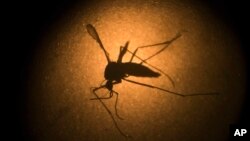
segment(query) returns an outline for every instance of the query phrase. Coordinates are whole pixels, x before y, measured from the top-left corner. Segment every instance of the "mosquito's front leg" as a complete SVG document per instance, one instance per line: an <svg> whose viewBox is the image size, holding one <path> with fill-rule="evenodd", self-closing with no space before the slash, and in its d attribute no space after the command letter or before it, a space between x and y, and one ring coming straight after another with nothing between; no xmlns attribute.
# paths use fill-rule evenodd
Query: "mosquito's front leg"
<svg viewBox="0 0 250 141"><path fill-rule="evenodd" d="M114 90L110 90L109 96L107 97L99 97L99 96L96 98L92 98L89 100L93 100L104 99L108 99L112 98L113 94L112 91ZM93 92L103 88L106 88L106 84L104 85L99 86L101 87L93 87ZM120 81L111 82L113 83L110 85L115 85L121 83L121 79ZM104 81L108 81L106 80L102 81L102 84Z"/></svg>
<svg viewBox="0 0 250 141"><path fill-rule="evenodd" d="M112 93L114 93L118 96L116 96L115 107L115 111L116 115L119 119L123 120L123 118L121 118L121 115L120 117L118 113L117 110L118 112L117 107L118 101L119 93L115 91L112 90Z"/></svg>
<svg viewBox="0 0 250 141"><path fill-rule="evenodd" d="M103 106L106 110L112 119L115 126L121 135L125 137L126 138L130 137L130 136L126 134L119 128L118 124L115 119L112 113L104 103L98 96L96 92L98 90L105 87L105 85L98 87L93 89L92 91L93 93Z"/></svg>
<svg viewBox="0 0 250 141"><path fill-rule="evenodd" d="M92 98L89 100L95 100L104 99L108 99L112 98L113 94L114 93L109 92L109 96L108 97L104 97Z"/></svg>
<svg viewBox="0 0 250 141"><path fill-rule="evenodd" d="M101 97L97 96L96 98L92 98L89 100L95 100L108 99L112 98L114 92L117 96L116 95L115 107L115 111L116 115L119 119L123 120L124 119L120 116L119 115L117 111L118 111L117 108L118 101L119 93L113 90L109 92L109 96L107 97Z"/></svg>

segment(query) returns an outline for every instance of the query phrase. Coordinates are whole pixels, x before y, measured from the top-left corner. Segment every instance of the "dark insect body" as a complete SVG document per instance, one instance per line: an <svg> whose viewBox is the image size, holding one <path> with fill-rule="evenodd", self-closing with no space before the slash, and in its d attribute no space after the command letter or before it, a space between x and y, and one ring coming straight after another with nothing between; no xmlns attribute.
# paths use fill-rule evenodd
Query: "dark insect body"
<svg viewBox="0 0 250 141"><path fill-rule="evenodd" d="M120 52L118 58L116 62L110 60L108 52L105 49L95 28L95 27L90 24L89 23L86 27L88 32L93 39L95 39L100 46L102 50L103 50L106 57L108 63L105 69L104 73L104 77L106 82L105 84L98 87L93 87L92 91L96 97L97 98L93 98L90 100L99 100L111 117L116 127L122 136L126 137L130 137L131 136L125 134L119 127L112 113L102 100L104 99L108 99L112 98L113 94L116 94L115 109L115 113L118 118L122 120L121 116L118 115L117 109L118 97L119 93L113 90L113 85L118 84L122 82L122 80L135 84L152 88L167 92L168 93L184 97L188 96L209 95L216 95L219 93L197 93L187 94L179 93L171 91L158 87L148 84L146 84L128 79L126 78L130 76L143 77L158 77L161 75L160 73L164 74L169 79L173 86L175 86L174 82L171 78L171 77L161 70L148 63L147 60L148 60L154 57L163 51L173 42L177 39L182 36L180 32L173 38L171 40L160 43L149 45L137 47L135 51L131 52L128 48L129 42L126 42L125 46L121 46L120 48ZM145 59L143 59L136 55L136 54L139 49L156 46L160 46L158 45L166 45L158 51L152 55ZM96 91L105 88L109 90L109 96L107 97L99 97L96 92ZM133 54L129 62L122 62L122 57L127 53ZM134 57L141 61L140 63L136 63L132 62ZM146 64L151 67L155 70L159 71L158 72L154 71L148 67L142 64Z"/></svg>

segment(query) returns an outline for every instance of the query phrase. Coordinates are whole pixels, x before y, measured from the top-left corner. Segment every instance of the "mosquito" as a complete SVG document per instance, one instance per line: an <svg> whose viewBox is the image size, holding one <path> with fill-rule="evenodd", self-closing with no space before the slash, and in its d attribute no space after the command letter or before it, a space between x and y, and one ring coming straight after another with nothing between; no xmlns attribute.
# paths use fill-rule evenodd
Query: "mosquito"
<svg viewBox="0 0 250 141"><path fill-rule="evenodd" d="M117 106L119 93L113 90L113 86L122 82L122 80L135 84L151 88L156 89L175 95L183 97L191 96L206 95L216 95L219 93L195 93L189 94L179 93L148 84L143 83L128 79L129 76L142 77L147 77L156 78L162 75L160 74L162 73L169 79L173 86L175 86L174 82L171 77L156 67L148 63L147 61L165 50L169 45L182 36L181 32L177 33L173 38L167 41L155 44L137 47L133 52L128 49L129 41L126 42L125 45L120 47L120 51L116 62L110 60L109 54L104 47L102 42L94 26L88 23L86 26L87 31L92 38L97 41L97 42L103 51L105 55L107 61L107 65L104 72L104 77L106 82L104 85L103 83L98 87L92 87L92 91L96 98L92 98L91 100L99 100L108 113L112 119L115 126L122 136L127 137L131 137L124 133L120 128L113 114L105 104L102 100L112 98L114 94L116 95L115 108L115 114L120 120L124 120L118 113ZM162 47L162 48L152 55L144 59L136 55L136 54L139 49L161 45L166 45ZM108 97L99 97L96 92L101 89L106 89L110 92ZM132 55L129 62L122 62L123 57L126 53L130 53ZM138 59L142 62L138 63L132 62L134 58ZM150 66L153 70L143 64Z"/></svg>

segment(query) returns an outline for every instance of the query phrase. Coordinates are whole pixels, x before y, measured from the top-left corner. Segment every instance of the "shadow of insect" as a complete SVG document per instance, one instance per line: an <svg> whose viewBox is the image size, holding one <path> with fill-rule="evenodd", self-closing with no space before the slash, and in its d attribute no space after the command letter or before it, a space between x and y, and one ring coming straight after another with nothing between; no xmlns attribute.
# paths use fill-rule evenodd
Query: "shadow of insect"
<svg viewBox="0 0 250 141"><path fill-rule="evenodd" d="M160 77L161 73L167 77L170 81L173 86L175 86L175 84L171 77L161 70L147 62L150 59L156 56L160 53L164 51L169 45L182 36L181 32L177 33L176 36L169 40L164 42L155 44L137 47L133 52L128 49L129 41L123 46L120 47L120 52L118 58L116 62L110 60L109 54L104 47L98 34L94 26L88 23L86 26L88 34L95 40L96 40L99 45L103 51L105 55L106 59L108 63L105 69L104 74L105 79L106 83L102 84L98 87L92 87L92 91L96 98L92 98L91 100L98 100L103 106L111 117L115 125L115 126L122 136L127 137L125 138L131 137L123 132L118 125L112 113L102 100L112 98L114 94L116 95L115 108L115 113L118 118L122 120L124 119L118 114L117 108L119 93L113 90L113 86L122 82L122 80L135 84L151 88L156 89L172 94L183 97L191 96L206 95L216 95L219 93L195 93L189 94L179 93L158 87L152 85L139 82L128 79L129 76L142 77ZM150 56L145 59L143 59L135 54L140 49L158 46L162 45L164 46L157 51L157 52ZM99 97L96 92L101 89L106 89L110 92L108 97ZM126 53L130 53L132 56L129 62L122 62L123 57ZM134 58L138 59L142 62L138 63L132 62ZM146 64L150 67L148 67L142 64ZM151 67L152 69L148 68ZM154 69L155 71L151 70Z"/></svg>

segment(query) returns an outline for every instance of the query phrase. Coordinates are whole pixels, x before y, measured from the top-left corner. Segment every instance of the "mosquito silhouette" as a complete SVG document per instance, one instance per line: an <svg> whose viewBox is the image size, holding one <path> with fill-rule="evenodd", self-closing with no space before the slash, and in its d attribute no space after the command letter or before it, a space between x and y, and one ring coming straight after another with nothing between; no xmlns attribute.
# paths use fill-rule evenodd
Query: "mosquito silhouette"
<svg viewBox="0 0 250 141"><path fill-rule="evenodd" d="M169 45L180 37L182 36L181 32L177 33L176 36L169 40L164 42L155 44L137 47L134 52L128 50L129 41L126 42L125 46L121 46L117 61L115 62L110 60L109 55L109 54L104 47L98 34L94 26L90 24L87 24L86 27L89 34L93 39L95 39L100 46L102 50L103 50L106 57L108 63L105 69L104 74L105 79L106 83L102 84L98 87L94 87L93 86L92 91L96 98L92 98L91 100L99 100L100 102L106 110L111 117L113 121L115 126L122 136L126 137L130 137L130 136L124 133L119 127L112 113L102 100L105 99L109 99L113 97L113 94L116 94L115 109L115 113L118 118L122 120L124 119L118 114L117 109L118 99L119 93L113 90L113 86L122 82L122 80L135 84L151 88L156 89L172 94L179 96L185 97L189 96L208 95L216 95L219 93L197 93L187 94L174 92L169 90L158 87L152 85L139 82L128 79L126 79L130 76L143 77L158 77L161 75L160 73L164 74L169 79L173 86L175 86L174 82L169 75L168 75L161 70L154 66L148 63L147 61L160 53L166 49ZM152 55L145 59L143 59L140 57L136 55L137 51L140 49L148 47L158 46L160 45L165 45L158 51ZM96 92L101 89L102 89L105 88L109 91L109 96L107 97L99 97ZM133 55L132 56L129 62L122 62L123 57L127 52ZM140 63L136 63L132 62L134 57L141 61ZM148 67L142 64L146 64L156 70L157 71L154 71Z"/></svg>

